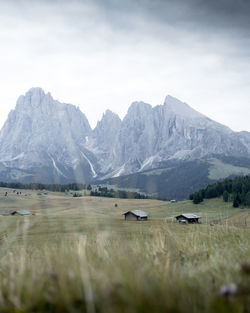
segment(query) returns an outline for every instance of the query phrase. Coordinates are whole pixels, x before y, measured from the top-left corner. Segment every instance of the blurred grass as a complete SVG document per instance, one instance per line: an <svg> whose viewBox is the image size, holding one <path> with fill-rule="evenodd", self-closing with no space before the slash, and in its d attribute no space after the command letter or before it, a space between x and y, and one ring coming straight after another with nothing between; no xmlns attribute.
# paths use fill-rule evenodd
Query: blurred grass
<svg viewBox="0 0 250 313"><path fill-rule="evenodd" d="M250 226L247 219L250 211L231 208L231 204L225 203L219 199L208 201L196 207L189 201L172 204L166 202L151 200L131 200L92 198L73 198L69 195L50 193L46 196L39 196L34 192L29 196L10 194L8 199L2 195L0 199L0 208L2 212L10 209L9 202L14 209L24 208L43 215L37 216L20 217L16 216L0 216L0 312L13 313L30 312L98 312L103 313L136 312L238 312L250 312L250 276L240 270L241 263L250 263ZM193 212L201 215L204 223L200 225L180 225L172 222L171 217L181 212ZM150 220L146 222L124 221L121 214L131 208L141 208L150 213ZM220 286L234 283L237 287L237 294L223 297L219 294ZM113 207L116 202L119 207Z"/></svg>

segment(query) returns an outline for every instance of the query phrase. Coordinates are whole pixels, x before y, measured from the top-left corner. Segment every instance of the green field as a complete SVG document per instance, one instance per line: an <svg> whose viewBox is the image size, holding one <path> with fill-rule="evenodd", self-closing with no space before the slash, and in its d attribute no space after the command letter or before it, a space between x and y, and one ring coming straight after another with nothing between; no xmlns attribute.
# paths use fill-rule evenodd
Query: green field
<svg viewBox="0 0 250 313"><path fill-rule="evenodd" d="M248 175L250 174L250 170L249 168L232 165L221 161L215 158L211 159L210 158L209 162L212 166L209 171L209 178L212 180L217 180L224 179L233 175L236 176L241 176Z"/></svg>
<svg viewBox="0 0 250 313"><path fill-rule="evenodd" d="M89 197L73 198L71 194L21 190L21 196L8 189L0 189L0 215L15 210L28 210L39 215L23 217L19 216L0 216L0 312L20 313L25 312L103 312L108 313L131 312L250 312L250 278L248 266L250 262L250 209L233 209L231 203L225 203L220 199L207 200L196 206L190 201L173 203L155 200L113 199ZM172 218L180 213L194 213L201 216L202 225L178 225ZM145 222L124 221L123 213L131 209L141 209L149 213L149 220ZM228 295L220 294L220 290L224 285L229 287ZM3 196L7 190L8 196Z"/></svg>

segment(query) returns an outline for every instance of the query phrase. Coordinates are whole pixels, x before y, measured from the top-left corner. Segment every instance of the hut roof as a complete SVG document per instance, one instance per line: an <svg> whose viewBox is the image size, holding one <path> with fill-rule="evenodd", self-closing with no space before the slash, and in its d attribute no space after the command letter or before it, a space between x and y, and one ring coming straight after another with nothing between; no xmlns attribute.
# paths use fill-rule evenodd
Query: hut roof
<svg viewBox="0 0 250 313"><path fill-rule="evenodd" d="M188 219L194 219L201 218L201 217L191 213L187 213L189 214L183 214L176 216L176 218L180 217L184 217Z"/></svg>
<svg viewBox="0 0 250 313"><path fill-rule="evenodd" d="M31 213L31 212L24 210L20 210L16 212L17 214L22 215L30 215Z"/></svg>
<svg viewBox="0 0 250 313"><path fill-rule="evenodd" d="M141 210L133 210L129 211L123 214L124 215L129 214L127 213L131 213L134 214L135 216L142 217L146 217L149 215L147 213Z"/></svg>

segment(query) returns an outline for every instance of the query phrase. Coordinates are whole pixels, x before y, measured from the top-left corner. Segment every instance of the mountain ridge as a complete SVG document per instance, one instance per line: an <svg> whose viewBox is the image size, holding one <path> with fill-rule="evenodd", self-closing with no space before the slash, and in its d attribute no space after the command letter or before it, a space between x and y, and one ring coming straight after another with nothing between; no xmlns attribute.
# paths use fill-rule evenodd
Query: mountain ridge
<svg viewBox="0 0 250 313"><path fill-rule="evenodd" d="M85 115L74 105L62 103L53 99L50 93L46 93L39 87L30 89L26 94L19 97L15 109L11 111L5 123L0 132L0 176L12 180L50 182L87 182L143 172L152 169L160 168L163 163L173 160L185 162L207 158L212 155L218 155L250 158L250 132L235 132L226 126L214 121L195 110L187 104L169 95L165 99L163 105L153 106L141 101L132 102L123 120L117 114L109 110L105 112L95 128L91 128Z"/></svg>

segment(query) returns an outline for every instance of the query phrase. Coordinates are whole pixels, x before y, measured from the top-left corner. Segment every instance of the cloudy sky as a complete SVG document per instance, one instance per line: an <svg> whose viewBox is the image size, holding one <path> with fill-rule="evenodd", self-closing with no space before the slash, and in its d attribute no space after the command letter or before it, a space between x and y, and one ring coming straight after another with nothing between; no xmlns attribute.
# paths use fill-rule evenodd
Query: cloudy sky
<svg viewBox="0 0 250 313"><path fill-rule="evenodd" d="M81 108L93 127L104 111L109 108L123 117L132 101L141 100L154 105L163 103L165 96L169 94L189 104L197 110L235 130L250 130L250 1L246 0L116 0L54 0L0 0L0 128L6 119L9 111L14 108L18 97L32 87L42 87L46 92L50 91L53 97L62 102L71 103Z"/></svg>

